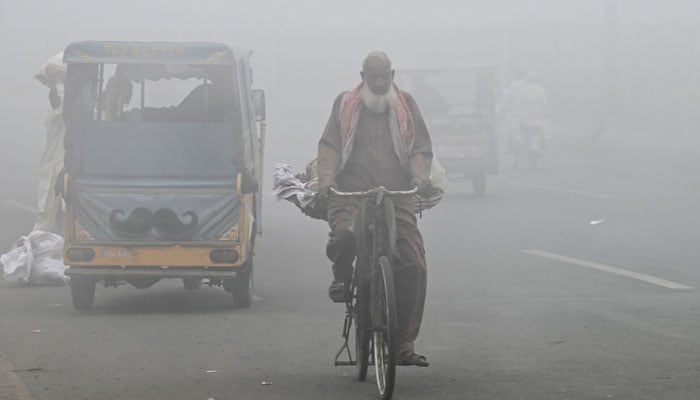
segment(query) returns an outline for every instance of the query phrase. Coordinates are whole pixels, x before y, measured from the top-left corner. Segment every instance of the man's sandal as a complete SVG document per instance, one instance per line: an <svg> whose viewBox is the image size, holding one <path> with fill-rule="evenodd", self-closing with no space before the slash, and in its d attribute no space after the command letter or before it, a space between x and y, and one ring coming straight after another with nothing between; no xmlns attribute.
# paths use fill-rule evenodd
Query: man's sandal
<svg viewBox="0 0 700 400"><path fill-rule="evenodd" d="M349 284L342 281L337 280L333 280L329 288L328 293L331 300L336 303L344 303L348 301L349 295Z"/></svg>
<svg viewBox="0 0 700 400"><path fill-rule="evenodd" d="M397 358L396 365L405 366L411 366L428 367L429 363L424 355L421 355L414 352L406 353L398 355Z"/></svg>

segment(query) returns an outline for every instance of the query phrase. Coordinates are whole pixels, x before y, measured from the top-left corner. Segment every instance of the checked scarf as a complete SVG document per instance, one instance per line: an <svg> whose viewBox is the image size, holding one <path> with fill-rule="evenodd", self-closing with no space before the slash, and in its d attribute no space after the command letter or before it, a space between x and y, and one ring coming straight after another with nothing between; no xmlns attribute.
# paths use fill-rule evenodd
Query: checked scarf
<svg viewBox="0 0 700 400"><path fill-rule="evenodd" d="M397 96L397 102L392 108L389 113L390 123L390 130L395 151L402 165L406 167L415 136L415 128L413 118L404 95L397 85L392 84ZM352 91L346 93L341 100L340 111L340 126L342 154L341 169L344 167L351 152L354 136L359 118L361 108L363 83L359 83Z"/></svg>

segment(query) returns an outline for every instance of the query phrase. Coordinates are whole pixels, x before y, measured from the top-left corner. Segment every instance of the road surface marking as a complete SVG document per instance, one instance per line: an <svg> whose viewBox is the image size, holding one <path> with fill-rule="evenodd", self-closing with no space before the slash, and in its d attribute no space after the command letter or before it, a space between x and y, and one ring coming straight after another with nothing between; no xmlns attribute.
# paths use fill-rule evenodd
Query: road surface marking
<svg viewBox="0 0 700 400"><path fill-rule="evenodd" d="M652 276L638 273L620 268L583 260L534 249L532 250L523 250L525 253L541 257L578 265L606 272L639 280L660 286L670 289L679 289L688 290L693 288L688 286L666 280Z"/></svg>
<svg viewBox="0 0 700 400"><path fill-rule="evenodd" d="M34 214L38 211L33 207L16 201L10 200L1 200L1 202L9 206L11 206L28 212Z"/></svg>
<svg viewBox="0 0 700 400"><path fill-rule="evenodd" d="M513 183L513 185L530 188L564 193L581 195L591 197L602 199L612 199L615 197L610 195L576 190L538 185L526 183Z"/></svg>

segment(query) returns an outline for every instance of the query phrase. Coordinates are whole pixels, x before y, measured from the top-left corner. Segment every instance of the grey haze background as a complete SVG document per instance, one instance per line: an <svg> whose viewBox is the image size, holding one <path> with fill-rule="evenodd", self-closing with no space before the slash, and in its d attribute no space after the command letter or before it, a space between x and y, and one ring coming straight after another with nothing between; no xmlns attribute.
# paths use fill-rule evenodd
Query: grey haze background
<svg viewBox="0 0 700 400"><path fill-rule="evenodd" d="M43 119L48 108L47 90L31 77L50 55L62 50L69 42L87 40L190 41L216 41L254 50L255 85L268 93L269 132L267 162L285 161L294 163L297 170L312 157L335 95L357 83L361 59L372 48L386 49L397 65L428 62L445 64L469 62L496 65L506 86L511 68L521 66L538 70L552 97L558 129L558 140L585 140L603 120L620 129L609 129L605 140L621 139L632 132L637 143L663 136L690 139L697 129L700 104L700 2L693 0L611 0L381 1L268 0L244 1L135 1L105 2L84 0L64 1L0 1L0 32L2 88L0 114L3 124L0 137L4 145L0 165L3 192L13 188L13 178L34 179L44 141ZM3 198L16 197L32 204L34 193L3 193Z"/></svg>

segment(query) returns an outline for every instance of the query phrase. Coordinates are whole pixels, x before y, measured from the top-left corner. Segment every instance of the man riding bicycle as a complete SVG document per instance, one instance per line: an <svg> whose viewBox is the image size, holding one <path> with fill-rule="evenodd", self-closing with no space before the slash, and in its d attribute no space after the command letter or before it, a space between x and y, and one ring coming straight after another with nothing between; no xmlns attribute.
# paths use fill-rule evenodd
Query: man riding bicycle
<svg viewBox="0 0 700 400"><path fill-rule="evenodd" d="M353 262L357 254L355 238L350 230L351 219L357 208L358 200L328 196L330 188L346 191L363 191L382 186L390 190L406 190L417 186L419 193L429 193L432 189L430 178L432 151L430 136L415 100L396 86L391 61L383 51L372 51L364 60L361 73L362 82L351 91L341 93L335 100L332 112L318 146L318 162L319 198L328 202L327 218L331 229L326 251L333 264L333 279L328 294L334 302L345 302L350 294L348 289L352 280ZM414 352L414 342L419 332L425 302L427 269L423 239L418 229L412 201L408 199L397 199L395 203L397 228L396 257L394 265L398 327L397 361L403 364L428 366L427 358Z"/></svg>

